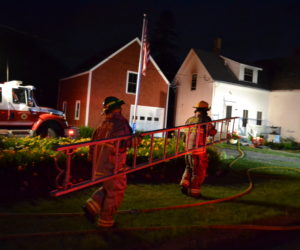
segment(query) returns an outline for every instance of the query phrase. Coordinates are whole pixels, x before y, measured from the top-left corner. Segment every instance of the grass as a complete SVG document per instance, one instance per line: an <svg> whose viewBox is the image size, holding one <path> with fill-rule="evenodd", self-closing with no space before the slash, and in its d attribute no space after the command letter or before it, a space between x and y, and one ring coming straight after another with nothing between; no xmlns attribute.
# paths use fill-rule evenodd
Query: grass
<svg viewBox="0 0 300 250"><path fill-rule="evenodd" d="M300 177L299 173L285 169L274 169L270 168L253 171L252 176L255 186L251 193L236 200L184 209L171 210L148 213L118 213L116 219L120 228L150 227L172 227L165 230L124 231L75 234L11 239L1 240L1 248L6 249L211 249L222 244L222 249L235 249L232 242L239 242L248 243L242 248L251 249L252 244L262 239L271 246L277 242L282 237L292 237L289 244L285 243L285 250L297 244L291 234L281 232L274 239L274 234L270 235L272 240L267 241L267 235L253 231L231 230L217 230L201 228L195 229L180 227L189 225L204 226L222 224L260 224L279 225L299 223L300 199L299 200L300 187L299 183ZM241 159L234 165L233 169L220 176L209 176L202 188L203 198L195 199L182 194L177 183L146 184L129 183L120 210L151 208L193 203L227 197L241 192L247 188L249 182L244 172L250 168L261 167L262 163L251 160ZM88 223L82 215L72 216L0 216L1 235L20 234L41 232L78 231L94 230L95 226ZM61 197L26 201L2 205L0 209L0 213L81 213L81 206L89 196L97 187L93 187ZM288 167L299 168L296 164ZM271 164L263 164L263 166L271 166Z"/></svg>
<svg viewBox="0 0 300 250"><path fill-rule="evenodd" d="M273 150L269 148L257 148L246 146L240 146L241 149L245 151L251 151L265 154L269 154L285 156L290 157L300 158L300 150ZM227 148L236 150L238 146L234 145L225 143L220 143L222 144L216 144L216 147L221 148Z"/></svg>

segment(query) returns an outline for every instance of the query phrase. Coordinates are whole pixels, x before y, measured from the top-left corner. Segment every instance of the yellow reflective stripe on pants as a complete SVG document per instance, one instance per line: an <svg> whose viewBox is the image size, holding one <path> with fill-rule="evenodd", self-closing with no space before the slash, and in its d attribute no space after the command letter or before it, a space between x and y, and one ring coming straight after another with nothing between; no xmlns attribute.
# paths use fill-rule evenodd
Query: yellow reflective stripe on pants
<svg viewBox="0 0 300 250"><path fill-rule="evenodd" d="M200 189L196 188L198 189L192 188L190 189L189 190L189 191L191 195L199 195L200 193Z"/></svg>
<svg viewBox="0 0 300 250"><path fill-rule="evenodd" d="M97 225L100 227L112 227L114 224L114 220L104 220L100 218L98 221Z"/></svg>
<svg viewBox="0 0 300 250"><path fill-rule="evenodd" d="M86 203L86 207L90 210L89 211L95 214L98 214L100 212L100 208L98 204L91 198L89 198Z"/></svg>

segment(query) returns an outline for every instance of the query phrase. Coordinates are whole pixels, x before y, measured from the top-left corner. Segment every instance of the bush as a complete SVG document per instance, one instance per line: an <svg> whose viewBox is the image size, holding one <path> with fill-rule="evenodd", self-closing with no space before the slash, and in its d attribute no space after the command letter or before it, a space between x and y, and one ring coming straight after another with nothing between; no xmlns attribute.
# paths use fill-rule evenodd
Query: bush
<svg viewBox="0 0 300 250"><path fill-rule="evenodd" d="M14 137L10 138L0 136L0 199L14 199L18 197L33 197L42 195L46 195L64 181L64 174L60 175L65 166L66 155L53 149L56 146L83 142L91 140L88 138L77 139L63 138L50 138L30 137L18 138ZM153 182L160 181L178 181L185 167L184 156L173 160L161 163L157 166L153 166L131 174L129 178L136 180L145 180ZM71 158L72 164L71 179L71 183L75 184L91 177L91 164L87 159L89 147L77 148ZM165 142L166 144L166 156L174 155L176 150L176 137L170 137L166 142L164 138L154 138L153 151L153 159L155 160L163 158ZM207 150L209 158L209 165L208 174L214 174L220 169L221 163L221 159L220 154L215 147L209 147ZM148 162L149 156L149 147L151 143L151 138L146 137L141 140L137 150L137 163ZM128 150L127 164L132 166L133 154L133 148ZM183 141L180 141L178 151L182 152L186 149ZM83 131L91 131L88 127Z"/></svg>
<svg viewBox="0 0 300 250"><path fill-rule="evenodd" d="M90 127L84 126L86 127L79 127L79 138L91 138L95 129Z"/></svg>
<svg viewBox="0 0 300 250"><path fill-rule="evenodd" d="M222 159L220 151L216 147L212 146L208 147L207 150L208 158L209 162L209 166L207 172L210 175L215 175L219 173L219 172L223 170L223 166Z"/></svg>
<svg viewBox="0 0 300 250"><path fill-rule="evenodd" d="M82 139L78 140L67 138L54 138L24 137L23 138L13 137L9 138L5 137L0 137L0 199L12 199L22 197L32 197L47 194L50 190L55 188L56 177L60 170L57 167L65 165L65 155L53 150L55 146L67 144L83 142L90 139ZM74 162L78 161L78 157L85 158L88 151L88 147L82 147L75 151L74 155L72 157Z"/></svg>
<svg viewBox="0 0 300 250"><path fill-rule="evenodd" d="M273 149L278 150L288 150L297 149L299 148L299 144L292 138L282 138L282 139L280 143L266 142L265 145L268 146Z"/></svg>

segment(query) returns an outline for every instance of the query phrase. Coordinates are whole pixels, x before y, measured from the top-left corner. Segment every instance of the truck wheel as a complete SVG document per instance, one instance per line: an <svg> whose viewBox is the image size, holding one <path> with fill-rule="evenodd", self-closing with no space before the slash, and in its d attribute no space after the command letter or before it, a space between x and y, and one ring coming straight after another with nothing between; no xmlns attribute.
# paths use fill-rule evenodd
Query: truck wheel
<svg viewBox="0 0 300 250"><path fill-rule="evenodd" d="M38 135L43 138L48 137L52 138L56 138L63 135L60 133L60 129L61 130L58 124L52 123L47 123L45 124L44 124L38 129L37 134Z"/></svg>
<svg viewBox="0 0 300 250"><path fill-rule="evenodd" d="M48 128L47 133L47 137L53 138L57 138L58 136L58 135L54 129L52 128Z"/></svg>

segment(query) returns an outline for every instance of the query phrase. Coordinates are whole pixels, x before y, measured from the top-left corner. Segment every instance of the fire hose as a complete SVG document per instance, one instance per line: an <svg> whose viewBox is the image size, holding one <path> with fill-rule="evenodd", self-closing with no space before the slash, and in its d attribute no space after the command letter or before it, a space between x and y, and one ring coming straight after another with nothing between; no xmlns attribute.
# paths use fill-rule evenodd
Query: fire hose
<svg viewBox="0 0 300 250"><path fill-rule="evenodd" d="M72 231L52 232L45 232L25 234L13 234L0 236L0 240L9 239L35 237L53 236L70 235L79 234L98 233L104 230L115 231L155 231L159 230L182 229L189 229L193 230L198 229L232 229L247 230L270 231L295 231L300 230L300 225L290 226L276 226L258 225L246 224L236 225L201 225L179 226L168 226L146 227L115 228L105 229L97 229ZM250 173L256 170L269 169L282 169L294 171L300 173L300 169L272 166L266 167L260 167L252 168L247 170L247 176L249 183L248 187L240 193L228 197L207 201L194 203L190 204L178 205L164 207L160 207L144 209L139 209L121 210L117 213L123 214L127 214L146 213L167 210L181 209L211 204L219 203L236 199L243 196L247 194L252 190L254 185ZM7 216L44 216L48 217L53 216L83 216L83 213L0 213L0 217ZM239 159L243 158L245 154L241 149L238 142L238 148L239 154L229 165L230 169Z"/></svg>

